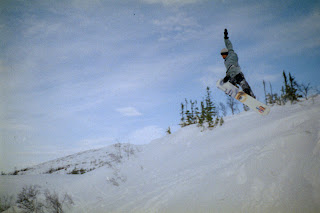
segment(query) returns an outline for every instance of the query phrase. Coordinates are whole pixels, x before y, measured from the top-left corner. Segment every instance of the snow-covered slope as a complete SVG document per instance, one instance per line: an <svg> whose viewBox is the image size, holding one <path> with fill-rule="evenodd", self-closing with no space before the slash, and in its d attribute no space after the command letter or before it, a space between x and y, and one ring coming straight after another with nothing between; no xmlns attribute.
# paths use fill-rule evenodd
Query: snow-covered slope
<svg viewBox="0 0 320 213"><path fill-rule="evenodd" d="M316 98L293 105L279 106L273 107L269 115L265 117L261 117L254 112L245 112L225 119L225 124L212 130L201 131L195 126L186 127L173 134L154 141L147 145L137 147L133 146L136 154L122 157L120 161L111 165L107 163L93 170L82 175L42 174L49 168L54 168L63 165L68 165L65 157L55 162L48 162L30 170L34 175L0 176L0 195L7 193L12 194L18 193L24 185L37 184L42 187L71 194L75 202L75 206L69 211L74 212L320 212L320 97ZM85 161L86 168L91 168L89 162L93 156L97 162L110 162L110 153L116 154L118 146L114 146L99 150L92 150L78 155L80 160L79 164ZM73 164L78 161L74 158Z"/></svg>
<svg viewBox="0 0 320 213"><path fill-rule="evenodd" d="M139 147L131 144L123 144L119 143L104 148L85 151L43 163L33 167L30 167L19 170L17 170L9 174L22 175L49 174L83 174L104 166L111 168L118 164L130 159L136 155L139 151Z"/></svg>

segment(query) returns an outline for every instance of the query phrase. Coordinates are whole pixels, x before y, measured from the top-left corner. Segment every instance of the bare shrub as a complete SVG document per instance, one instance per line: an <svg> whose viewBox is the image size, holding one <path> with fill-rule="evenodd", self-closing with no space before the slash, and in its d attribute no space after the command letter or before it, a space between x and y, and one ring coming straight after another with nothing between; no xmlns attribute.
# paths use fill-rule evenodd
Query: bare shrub
<svg viewBox="0 0 320 213"><path fill-rule="evenodd" d="M123 149L126 154L128 159L129 159L130 156L135 154L135 152L134 147L130 144L125 144Z"/></svg>
<svg viewBox="0 0 320 213"><path fill-rule="evenodd" d="M38 213L43 212L43 205L38 199L38 195L40 195L40 189L39 191L40 186L34 185L30 185L32 186L27 186L23 187L22 191L18 194L17 203L19 208L21 208L23 213L29 213L33 212Z"/></svg>
<svg viewBox="0 0 320 213"><path fill-rule="evenodd" d="M14 201L12 200L14 200L13 196L3 195L5 196L0 197L0 212L2 212L8 209L12 206L13 206Z"/></svg>
<svg viewBox="0 0 320 213"><path fill-rule="evenodd" d="M112 162L122 163L121 162L122 156L114 154L115 153L110 153L109 156L111 158Z"/></svg>
<svg viewBox="0 0 320 213"><path fill-rule="evenodd" d="M66 208L70 208L74 203L71 197L67 194L66 193L63 197L63 199L60 199L58 194L55 192L52 193L48 190L47 189L44 193L45 197L45 207L48 212L55 213L64 213Z"/></svg>

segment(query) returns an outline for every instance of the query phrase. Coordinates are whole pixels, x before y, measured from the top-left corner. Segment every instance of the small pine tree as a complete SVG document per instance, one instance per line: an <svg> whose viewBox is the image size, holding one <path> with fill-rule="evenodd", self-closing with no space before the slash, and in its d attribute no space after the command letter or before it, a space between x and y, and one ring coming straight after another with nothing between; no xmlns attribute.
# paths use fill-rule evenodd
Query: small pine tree
<svg viewBox="0 0 320 213"><path fill-rule="evenodd" d="M224 123L224 121L223 117L221 117L220 121L220 125L221 127Z"/></svg>
<svg viewBox="0 0 320 213"><path fill-rule="evenodd" d="M181 127L185 127L186 125L185 120L185 116L184 107L185 107L183 103L181 103L181 110L180 114L181 116L180 125Z"/></svg>
<svg viewBox="0 0 320 213"><path fill-rule="evenodd" d="M280 97L282 105L283 104L285 104L286 100L285 90L284 86L282 86L281 91L281 96Z"/></svg>
<svg viewBox="0 0 320 213"><path fill-rule="evenodd" d="M269 105L273 105L273 95L269 93L267 95L267 104Z"/></svg>
<svg viewBox="0 0 320 213"><path fill-rule="evenodd" d="M190 118L190 124L195 124L196 122L195 110L197 102L198 101L194 101L190 100L190 104L191 108L190 116L189 120Z"/></svg>
<svg viewBox="0 0 320 213"><path fill-rule="evenodd" d="M216 117L215 123L214 126L218 126L220 121L219 117Z"/></svg>
<svg viewBox="0 0 320 213"><path fill-rule="evenodd" d="M192 118L192 114L190 110L188 108L188 103L187 99L185 99L185 103L186 109L185 113L186 119L185 124L186 122L186 126L190 125L194 122L191 121L193 120Z"/></svg>
<svg viewBox="0 0 320 213"><path fill-rule="evenodd" d="M205 119L208 124L208 126L209 128L214 127L214 123L213 118L216 114L216 109L213 102L212 101L210 88L208 86L207 88L206 103L205 112L206 110L205 117L207 119Z"/></svg>
<svg viewBox="0 0 320 213"><path fill-rule="evenodd" d="M171 134L171 130L170 125L166 131L166 132L169 136Z"/></svg>
<svg viewBox="0 0 320 213"><path fill-rule="evenodd" d="M300 97L297 92L298 90L298 86L297 82L296 82L294 77L292 76L290 72L289 73L289 82L287 76L285 72L286 71L283 71L284 83L284 87L282 92L284 93L282 97L284 102L287 102L285 101L290 100L291 104L296 101L298 101L299 96Z"/></svg>
<svg viewBox="0 0 320 213"><path fill-rule="evenodd" d="M276 104L281 105L282 105L281 99L280 95L279 97L277 93L275 93L274 96L274 100Z"/></svg>
<svg viewBox="0 0 320 213"><path fill-rule="evenodd" d="M205 116L206 111L205 106L203 101L201 101L201 112L199 116L198 117L198 126L202 127L205 121L206 117L206 114Z"/></svg>
<svg viewBox="0 0 320 213"><path fill-rule="evenodd" d="M194 123L199 123L199 118L200 114L198 104L197 106L197 101L195 101L196 107L195 105L194 119Z"/></svg>
<svg viewBox="0 0 320 213"><path fill-rule="evenodd" d="M282 97L285 103L289 98L290 90L290 86L289 88L287 77L285 71L283 71L284 83L284 87L282 87L283 95Z"/></svg>
<svg viewBox="0 0 320 213"><path fill-rule="evenodd" d="M209 87L206 88L207 93L204 101L201 102L201 111L199 111L199 108L196 100L194 101L185 99L185 104L181 103L181 109L180 116L181 114L180 124L178 124L182 127L193 124L198 124L198 126L203 127L204 123L206 122L208 123L208 127L211 128L219 124L220 121L218 117L214 121L214 117L218 115L219 112L215 106L214 102L212 101L211 92ZM223 114L226 114L226 107L221 103ZM188 104L190 104L190 109L189 111Z"/></svg>
<svg viewBox="0 0 320 213"><path fill-rule="evenodd" d="M296 81L295 82L295 77L292 76L290 72L289 73L290 89L290 100L292 104L294 101L298 101L298 97L301 97L297 94L298 88L297 90L298 85Z"/></svg>

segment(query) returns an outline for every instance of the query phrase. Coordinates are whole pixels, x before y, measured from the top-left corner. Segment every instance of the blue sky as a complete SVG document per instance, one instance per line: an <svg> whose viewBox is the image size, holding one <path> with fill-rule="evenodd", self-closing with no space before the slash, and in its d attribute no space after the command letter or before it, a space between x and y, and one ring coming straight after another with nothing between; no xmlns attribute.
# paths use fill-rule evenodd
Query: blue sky
<svg viewBox="0 0 320 213"><path fill-rule="evenodd" d="M0 2L0 94L1 98L0 109L0 170L19 168L80 151L108 145L117 142L126 142L142 144L164 135L167 126L178 129L180 104L185 98L201 100L205 95L205 87L211 87L216 103L227 101L224 95L215 88L215 82L226 74L220 51L224 46L223 31L226 27L235 50L238 54L241 68L253 90L260 100L264 99L262 80L272 83L274 91L279 91L282 84L282 71L291 72L299 82L310 83L314 88L319 89L320 45L320 1L278 1L194 0L110 0L32 1L4 0Z"/></svg>

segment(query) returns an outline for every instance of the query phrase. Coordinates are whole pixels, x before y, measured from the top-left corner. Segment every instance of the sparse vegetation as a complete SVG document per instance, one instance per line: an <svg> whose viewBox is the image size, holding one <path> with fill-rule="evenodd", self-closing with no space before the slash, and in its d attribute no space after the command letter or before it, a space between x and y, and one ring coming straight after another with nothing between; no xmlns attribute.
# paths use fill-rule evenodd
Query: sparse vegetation
<svg viewBox="0 0 320 213"><path fill-rule="evenodd" d="M42 194L41 187L37 185L29 185L31 186L26 186L22 188L21 192L18 194L16 204L20 211L18 212L29 213L64 213L66 209L70 209L74 203L72 198L69 194L64 194L62 198L55 192L50 192L47 188ZM13 197L5 197L0 199L0 211L3 211L15 205L13 201ZM40 196L43 194L45 196Z"/></svg>
<svg viewBox="0 0 320 213"><path fill-rule="evenodd" d="M1 197L0 198L0 212L2 212L8 209L12 206L13 206L14 202L14 197L12 196L5 195Z"/></svg>
<svg viewBox="0 0 320 213"><path fill-rule="evenodd" d="M308 95L310 91L312 88L309 82L306 86L304 83L298 84L294 77L289 71L289 75L288 76L284 70L282 74L283 76L283 81L284 85L282 87L281 91L281 95L278 95L278 93L274 93L272 87L271 83L269 82L270 91L268 94L266 91L266 83L264 80L263 82L265 97L266 104L271 106L276 104L279 105L285 105L289 100L291 104L293 104L299 101L299 98L303 97L307 99L308 99Z"/></svg>
<svg viewBox="0 0 320 213"><path fill-rule="evenodd" d="M116 171L115 171L113 175L115 177L109 178L107 178L107 182L108 182L115 186L120 186L121 181L122 182L126 182L127 178L125 176L121 175Z"/></svg>
<svg viewBox="0 0 320 213"><path fill-rule="evenodd" d="M31 174L82 174L92 171L103 166L107 166L111 168L118 164L123 162L124 160L128 160L136 154L140 150L135 146L128 143L124 144L122 143L118 143L110 146L110 150L99 153L99 156L95 154L91 155L90 153L94 152L98 152L98 150L91 150L76 154L77 155L71 155L44 164L43 167L36 168L36 167L20 169L16 169L12 172L9 173L1 172L1 175L23 175L30 174L30 170L32 172ZM75 161L75 158L78 158L78 155L83 155L81 154L88 153L89 159L82 161Z"/></svg>
<svg viewBox="0 0 320 213"><path fill-rule="evenodd" d="M62 199L59 196L56 192L53 192L53 193L48 190L45 190L44 194L45 196L45 205L44 205L47 211L53 213L63 213L66 211L63 209L67 208L69 209L74 203L70 195L66 194L64 195Z"/></svg>
<svg viewBox="0 0 320 213"><path fill-rule="evenodd" d="M171 130L170 125L166 131L166 132L169 136L171 134Z"/></svg>
<svg viewBox="0 0 320 213"><path fill-rule="evenodd" d="M23 187L22 191L18 194L17 202L18 206L24 213L28 213L35 212L35 213L39 212L43 212L43 204L39 201L40 189L39 191L40 187L37 185L33 185L29 186Z"/></svg>
<svg viewBox="0 0 320 213"><path fill-rule="evenodd" d="M22 173L30 170L32 169L30 168L25 168L23 169L19 169L21 170L16 169L12 172L7 174L8 175L19 175L24 174ZM7 175L5 173L1 172L1 175Z"/></svg>
<svg viewBox="0 0 320 213"><path fill-rule="evenodd" d="M60 167L56 168L51 168L45 173L47 174L51 174L58 171L62 170L66 170L68 168L66 167Z"/></svg>
<svg viewBox="0 0 320 213"><path fill-rule="evenodd" d="M196 124L200 127L204 128L205 126L211 129L216 126L219 122L218 113L219 115L218 109L215 105L212 98L211 91L209 87L207 87L206 90L206 96L205 96L203 101L200 102L200 110L198 106L198 101L192 101L194 100L187 101L189 100L185 99L185 103L181 103L181 109L180 116L181 114L180 126L183 127L194 124ZM190 109L189 107L190 104Z"/></svg>
<svg viewBox="0 0 320 213"><path fill-rule="evenodd" d="M82 169L78 169L75 167L72 171L67 174L83 174L87 172L88 172L88 170L81 168Z"/></svg>

